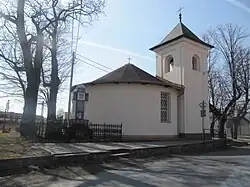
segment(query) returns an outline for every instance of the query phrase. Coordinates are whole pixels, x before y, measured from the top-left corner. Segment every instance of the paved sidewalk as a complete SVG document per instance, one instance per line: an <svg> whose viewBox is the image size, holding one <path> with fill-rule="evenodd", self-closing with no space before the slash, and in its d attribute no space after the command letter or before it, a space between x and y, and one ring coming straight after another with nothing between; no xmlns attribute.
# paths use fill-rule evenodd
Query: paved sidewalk
<svg viewBox="0 0 250 187"><path fill-rule="evenodd" d="M12 141L9 143L4 143L0 144L1 152L0 160L3 159L11 159L20 158L35 157L51 155L63 154L86 153L94 153L112 151L124 149L129 150L144 148L157 147L174 145L178 145L202 142L198 140L176 140L172 141L156 141L134 142L105 142L87 143L89 142L83 143L34 143L19 141Z"/></svg>
<svg viewBox="0 0 250 187"><path fill-rule="evenodd" d="M79 153L89 153L104 152L113 150L126 149L132 150L133 149L156 147L175 145L180 145L184 144L197 143L202 141L194 140L188 140L190 141L184 140L176 140L174 141L160 141L132 142L108 142L88 143L46 143L42 144L40 143L36 144L35 143L33 147L42 150L40 149L44 150L53 155L56 154Z"/></svg>
<svg viewBox="0 0 250 187"><path fill-rule="evenodd" d="M220 140L208 141L204 144L200 141L180 141L172 141L144 142L122 142L116 143L112 142L102 143L46 143L35 143L31 146L33 150L39 150L38 153L44 153L40 155L36 154L37 152L35 151L36 156L27 156L27 154L21 157L17 157L14 159L0 159L0 176L13 175L11 174L28 171L31 166L38 166L38 168L46 168L62 166L81 165L101 163L102 162L118 160L122 158L143 158L155 156L163 156L186 154L194 153L198 152L211 151L223 149L227 148L224 140ZM34 152L30 151L34 154Z"/></svg>

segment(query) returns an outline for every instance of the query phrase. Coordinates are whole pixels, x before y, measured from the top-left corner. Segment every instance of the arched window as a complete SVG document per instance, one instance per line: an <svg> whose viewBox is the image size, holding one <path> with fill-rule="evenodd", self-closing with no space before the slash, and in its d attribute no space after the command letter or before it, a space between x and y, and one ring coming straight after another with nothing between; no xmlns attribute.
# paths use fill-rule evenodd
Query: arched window
<svg viewBox="0 0 250 187"><path fill-rule="evenodd" d="M166 56L165 63L165 73L171 72L173 69L174 64L174 60L172 56L171 55L167 57Z"/></svg>
<svg viewBox="0 0 250 187"><path fill-rule="evenodd" d="M192 69L196 71L199 71L200 65L199 57L196 55L195 54L192 58Z"/></svg>

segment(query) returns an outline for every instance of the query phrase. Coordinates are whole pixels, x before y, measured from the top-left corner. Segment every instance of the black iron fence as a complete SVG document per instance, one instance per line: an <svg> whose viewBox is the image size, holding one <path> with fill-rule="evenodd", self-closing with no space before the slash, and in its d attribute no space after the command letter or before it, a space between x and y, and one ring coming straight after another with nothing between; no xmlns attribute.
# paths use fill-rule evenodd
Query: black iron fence
<svg viewBox="0 0 250 187"><path fill-rule="evenodd" d="M88 141L121 141L122 137L122 124L94 124L90 123L86 120L70 120L69 124L67 120L58 120L54 121L49 121L45 123L41 122L37 122L37 134L39 139L43 141L54 142L58 141L62 142L77 141L75 142Z"/></svg>
<svg viewBox="0 0 250 187"><path fill-rule="evenodd" d="M115 125L113 124L107 124L103 123L105 124L90 124L89 126L93 133L93 140L99 141L101 140L116 141L120 141L122 138L122 124Z"/></svg>
<svg viewBox="0 0 250 187"><path fill-rule="evenodd" d="M203 135L205 140L208 140L216 138L218 139L220 138L219 135L219 129L212 129L214 130L208 129L203 129ZM227 134L225 129L224 131L223 136L223 138L227 138Z"/></svg>

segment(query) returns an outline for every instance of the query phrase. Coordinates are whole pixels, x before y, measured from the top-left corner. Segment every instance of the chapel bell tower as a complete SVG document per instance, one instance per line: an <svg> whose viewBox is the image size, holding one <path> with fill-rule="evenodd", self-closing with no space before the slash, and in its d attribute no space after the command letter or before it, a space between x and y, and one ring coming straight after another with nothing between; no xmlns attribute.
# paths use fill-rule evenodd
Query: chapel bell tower
<svg viewBox="0 0 250 187"><path fill-rule="evenodd" d="M204 100L208 104L208 92L207 63L207 57L210 49L214 47L207 43L206 43L200 39L187 27L182 23L182 16L180 12L179 17L179 22L169 34L158 44L150 49L155 52L156 56L156 75L161 78L171 81L180 85L184 86L184 92L179 95L179 107L183 111L180 111L181 115L178 130L180 134L187 134L193 132L197 133L197 134L202 132L200 111L199 103ZM204 128L209 128L208 110L205 119Z"/></svg>

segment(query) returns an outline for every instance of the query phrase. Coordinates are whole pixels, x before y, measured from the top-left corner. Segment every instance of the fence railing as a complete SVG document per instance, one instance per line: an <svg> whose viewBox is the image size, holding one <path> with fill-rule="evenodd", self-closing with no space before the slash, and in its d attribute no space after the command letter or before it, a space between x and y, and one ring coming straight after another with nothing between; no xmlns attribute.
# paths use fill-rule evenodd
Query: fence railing
<svg viewBox="0 0 250 187"><path fill-rule="evenodd" d="M122 137L122 124L94 124L90 123L89 124L87 120L70 120L70 121L69 125L67 120L59 120L55 121L49 121L45 123L41 122L37 122L37 133L38 137L42 140L51 142L60 141L64 142L73 140L78 142L81 141L121 141Z"/></svg>
<svg viewBox="0 0 250 187"><path fill-rule="evenodd" d="M219 138L219 129L214 129L213 131L210 129L204 129L203 132L205 135L204 139L207 140L215 138ZM226 130L224 130L223 137L224 138L226 138L227 137Z"/></svg>
<svg viewBox="0 0 250 187"><path fill-rule="evenodd" d="M98 140L96 141L103 140L116 141L120 141L122 138L122 124L117 125L111 124L107 124L103 123L105 124L91 124L89 125L91 130L92 130L93 134L93 140Z"/></svg>

